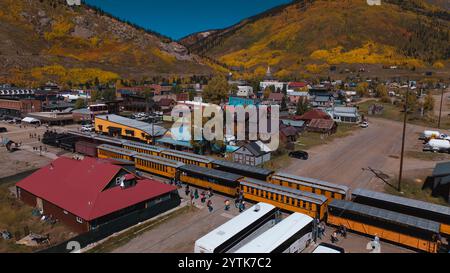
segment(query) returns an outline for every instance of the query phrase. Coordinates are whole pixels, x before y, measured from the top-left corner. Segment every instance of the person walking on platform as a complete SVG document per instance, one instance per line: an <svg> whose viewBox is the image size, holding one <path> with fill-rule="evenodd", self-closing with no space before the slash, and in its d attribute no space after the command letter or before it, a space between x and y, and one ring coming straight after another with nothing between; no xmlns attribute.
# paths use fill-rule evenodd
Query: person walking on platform
<svg viewBox="0 0 450 273"><path fill-rule="evenodd" d="M209 212L212 212L213 210L212 201L210 200L208 200L207 205Z"/></svg>
<svg viewBox="0 0 450 273"><path fill-rule="evenodd" d="M225 202L225 211L229 211L230 209L230 201L227 199Z"/></svg>

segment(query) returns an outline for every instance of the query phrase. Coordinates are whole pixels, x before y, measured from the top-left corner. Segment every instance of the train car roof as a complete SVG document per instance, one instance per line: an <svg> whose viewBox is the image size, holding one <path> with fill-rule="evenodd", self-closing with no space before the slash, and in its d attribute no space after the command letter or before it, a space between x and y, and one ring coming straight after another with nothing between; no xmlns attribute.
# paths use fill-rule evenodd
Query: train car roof
<svg viewBox="0 0 450 273"><path fill-rule="evenodd" d="M243 171L247 173L253 173L258 175L267 176L273 173L274 171L266 169L238 163L233 162L224 160L214 160L213 163L214 164L219 166L238 170Z"/></svg>
<svg viewBox="0 0 450 273"><path fill-rule="evenodd" d="M240 182L243 185L257 187L264 190L268 189L272 192L285 195L293 198L297 198L301 197L303 201L306 199L314 203L322 204L329 200L324 196L309 192L303 191L282 186L273 184L263 181L250 178L246 178Z"/></svg>
<svg viewBox="0 0 450 273"><path fill-rule="evenodd" d="M149 150L159 152L165 149L162 148L157 146L156 146L143 143L132 141L128 141L122 144L124 145L136 148Z"/></svg>
<svg viewBox="0 0 450 273"><path fill-rule="evenodd" d="M143 160L152 162L169 166L176 168L178 168L186 164L183 163L178 161L165 158L157 156L150 155L141 153L135 155L135 158L141 159Z"/></svg>
<svg viewBox="0 0 450 273"><path fill-rule="evenodd" d="M179 151L175 150L163 149L161 153L180 157L205 163L210 163L214 160L213 159L206 156L203 156L187 152Z"/></svg>
<svg viewBox="0 0 450 273"><path fill-rule="evenodd" d="M135 156L137 153L135 151L131 151L126 149L114 146L106 144L101 144L103 145L100 145L96 148L108 151L117 153L122 154L129 156Z"/></svg>
<svg viewBox="0 0 450 273"><path fill-rule="evenodd" d="M346 194L349 190L349 187L328 182L317 179L298 176L287 173L282 172L278 172L274 174L273 178L281 177L283 178L287 178L291 180L295 183L299 183L302 184L302 182L313 184L324 187L333 188L335 188L344 191Z"/></svg>
<svg viewBox="0 0 450 273"><path fill-rule="evenodd" d="M96 140L113 144L120 145L124 145L122 144L127 141L120 139L119 139L112 137L101 135L94 133L81 132L72 130L69 130L68 133L69 134L89 139Z"/></svg>
<svg viewBox="0 0 450 273"><path fill-rule="evenodd" d="M343 211L348 211L354 213L371 217L377 219L379 219L394 223L408 226L436 233L440 233L440 223L433 221L403 214L387 210L382 209L348 201L340 200L334 200L328 205L329 209L336 208Z"/></svg>
<svg viewBox="0 0 450 273"><path fill-rule="evenodd" d="M235 253L270 253L273 251L287 240L293 236L306 226L314 220L311 217L303 214L298 213L294 213L280 222L251 241L236 251Z"/></svg>
<svg viewBox="0 0 450 273"><path fill-rule="evenodd" d="M434 204L417 200L401 197L389 194L362 189L357 189L352 192L353 197L364 197L368 198L396 204L408 207L416 208L422 210L424 210L436 213L450 217L450 207Z"/></svg>
<svg viewBox="0 0 450 273"><path fill-rule="evenodd" d="M248 227L272 211L276 210L275 206L265 203L260 203L238 215L209 233L197 240L195 244L212 252L218 247L222 244L227 241L240 232L244 229ZM259 210L255 209L259 207Z"/></svg>
<svg viewBox="0 0 450 273"><path fill-rule="evenodd" d="M204 175L215 178L230 181L237 181L243 177L242 175L239 175L227 172L217 170L208 168L201 167L196 165L184 165L179 168L179 170L187 172L199 174Z"/></svg>

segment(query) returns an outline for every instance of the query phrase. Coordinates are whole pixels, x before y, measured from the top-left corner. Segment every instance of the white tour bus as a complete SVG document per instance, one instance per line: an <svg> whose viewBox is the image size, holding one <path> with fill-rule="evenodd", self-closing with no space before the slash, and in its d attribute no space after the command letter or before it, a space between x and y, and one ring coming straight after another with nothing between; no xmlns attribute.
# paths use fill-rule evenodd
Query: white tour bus
<svg viewBox="0 0 450 273"><path fill-rule="evenodd" d="M272 205L264 203L260 203L240 214L196 241L195 246L195 253L225 253L256 230L268 222L276 219L276 218L279 213L278 209Z"/></svg>
<svg viewBox="0 0 450 273"><path fill-rule="evenodd" d="M314 223L314 219L306 215L298 213L294 213L279 223L244 246L236 251L235 253L298 253L304 250L312 241L312 234Z"/></svg>
<svg viewBox="0 0 450 273"><path fill-rule="evenodd" d="M311 253L316 254L330 254L345 253L345 251L343 248L339 247L329 244L325 243L321 243L320 245L316 247L316 249Z"/></svg>

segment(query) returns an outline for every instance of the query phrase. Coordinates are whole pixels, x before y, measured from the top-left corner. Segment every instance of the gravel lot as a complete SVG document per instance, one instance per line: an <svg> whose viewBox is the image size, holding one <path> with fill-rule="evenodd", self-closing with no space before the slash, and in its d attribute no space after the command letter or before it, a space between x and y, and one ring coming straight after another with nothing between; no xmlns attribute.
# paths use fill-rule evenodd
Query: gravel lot
<svg viewBox="0 0 450 273"><path fill-rule="evenodd" d="M355 188L361 187L370 189L383 191L385 184L370 171L366 170L369 167L383 172L391 177L397 177L400 164L401 140L403 123L382 119L371 118L369 128L356 131L352 135L345 138L337 139L331 143L315 147L310 150L310 159L307 161L292 159L290 164L283 171L298 175L320 179L334 183L345 185ZM406 176L413 173L417 173L417 170L422 170L422 174L426 176L438 161L422 160L413 158L405 157L405 161L404 168ZM407 137L405 151L421 151L423 144L418 139L419 134L428 128L420 126L407 124Z"/></svg>

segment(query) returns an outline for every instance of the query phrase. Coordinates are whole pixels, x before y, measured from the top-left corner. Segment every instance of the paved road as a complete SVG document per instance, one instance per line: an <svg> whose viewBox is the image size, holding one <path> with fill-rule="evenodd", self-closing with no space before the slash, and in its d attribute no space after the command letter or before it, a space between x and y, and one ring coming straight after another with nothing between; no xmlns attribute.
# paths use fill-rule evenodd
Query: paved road
<svg viewBox="0 0 450 273"><path fill-rule="evenodd" d="M383 182L375 177L371 171L363 170L369 167L387 174L391 176L397 176L400 163L399 157L401 148L402 123L383 119L371 119L369 128L356 131L351 136L336 140L328 144L315 147L310 150L310 159L306 161L292 159L292 163L282 171L298 175L320 179L335 183L349 186L353 188L362 187L377 190L383 190L384 186ZM422 144L418 139L419 134L426 128L414 125L408 125L407 130L407 138L405 151L422 149ZM405 172L420 169L429 169L434 167L437 162L429 161L424 161L412 158L405 158Z"/></svg>

